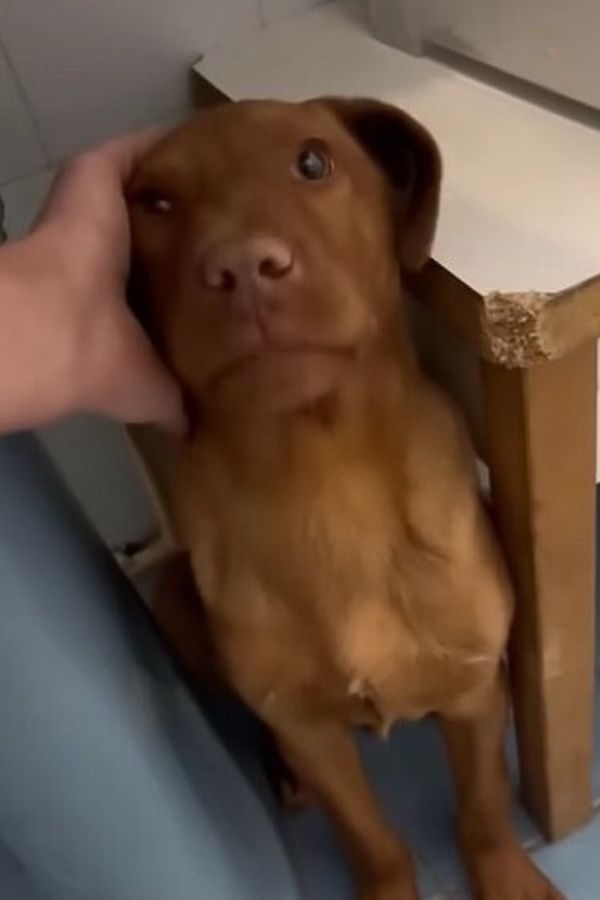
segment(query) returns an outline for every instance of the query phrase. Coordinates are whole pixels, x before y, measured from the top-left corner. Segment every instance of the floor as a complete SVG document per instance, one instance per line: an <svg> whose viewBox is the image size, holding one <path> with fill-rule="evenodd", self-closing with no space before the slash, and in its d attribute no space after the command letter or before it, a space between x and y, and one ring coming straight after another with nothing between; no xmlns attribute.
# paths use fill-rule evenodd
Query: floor
<svg viewBox="0 0 600 900"><path fill-rule="evenodd" d="M392 822L405 836L417 857L422 895L427 900L467 900L470 896L454 842L453 825L454 808L451 785L442 746L433 723L423 722L399 727L387 745L374 738L361 739L364 759L373 785ZM585 829L557 845L546 847L523 811L517 806L515 815L522 842L529 849L540 866L565 893L569 900L595 900L600 894L600 815ZM287 824L294 856L309 897L321 900L353 900L349 879L337 844L325 818L317 811L294 815ZM600 798L600 759L597 759L595 775L595 795ZM600 709L596 721L596 733L600 745Z"/></svg>
<svg viewBox="0 0 600 900"><path fill-rule="evenodd" d="M416 854L423 897L427 900L466 900L469 896L453 837L453 803L451 785L440 741L432 722L399 726L387 744L372 738L361 738L361 747L372 782L392 822L406 837ZM522 810L517 807L515 813L521 838L540 866L565 893L569 900L595 900L600 894L600 815L585 829L557 845L546 847ZM349 878L331 830L321 813L312 811L294 816L287 823L291 847L308 896L320 900L352 900ZM14 236L24 232L50 181L50 173L42 172L32 178L1 188L7 208L7 222L9 233ZM596 760L595 795L600 800L600 757ZM596 720L597 743L600 748L600 703Z"/></svg>

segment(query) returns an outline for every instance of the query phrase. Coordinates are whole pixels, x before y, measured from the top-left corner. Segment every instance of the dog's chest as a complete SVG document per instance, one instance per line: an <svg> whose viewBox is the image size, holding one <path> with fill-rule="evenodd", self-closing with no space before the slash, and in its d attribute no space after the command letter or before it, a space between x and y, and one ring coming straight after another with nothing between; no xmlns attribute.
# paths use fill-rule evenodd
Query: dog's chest
<svg viewBox="0 0 600 900"><path fill-rule="evenodd" d="M343 486L330 483L307 507L305 523L299 517L290 523L288 533L291 538L284 578L288 579L288 594L300 583L301 614L309 609L318 624L329 661L333 662L345 689L349 716L357 723L385 732L396 718L415 718L452 705L471 692L487 669L496 669L498 649L490 641L487 626L480 628L471 606L479 599L469 588L469 572L462 573L453 558L437 554L413 539L402 505L395 502L394 485L372 473L367 477L345 479Z"/></svg>
<svg viewBox="0 0 600 900"><path fill-rule="evenodd" d="M324 672L330 680L331 692L353 722L383 730L398 717L414 718L447 705L448 693L458 696L469 692L496 654L491 652L485 628L480 633L469 608L473 598L463 591L453 563L414 543L396 483L377 467L365 464L318 470L311 479L286 479L285 491L236 491L235 501L208 510L210 538L195 555L196 567L208 604L233 623L243 621L246 639L270 637L273 645L287 648L280 661L292 672L294 658L309 691L311 680L322 692ZM452 523L444 522L446 533Z"/></svg>

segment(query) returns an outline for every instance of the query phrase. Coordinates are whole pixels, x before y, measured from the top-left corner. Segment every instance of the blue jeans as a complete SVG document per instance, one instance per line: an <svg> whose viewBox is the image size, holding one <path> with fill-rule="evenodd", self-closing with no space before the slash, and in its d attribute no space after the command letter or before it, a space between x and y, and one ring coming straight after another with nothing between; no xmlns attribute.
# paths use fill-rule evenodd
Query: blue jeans
<svg viewBox="0 0 600 900"><path fill-rule="evenodd" d="M0 440L0 900L273 900L298 900L298 888L268 799L259 797L262 789L254 728L238 711L216 710L229 739L224 744L179 676L141 604L74 505L33 437L21 435Z"/></svg>

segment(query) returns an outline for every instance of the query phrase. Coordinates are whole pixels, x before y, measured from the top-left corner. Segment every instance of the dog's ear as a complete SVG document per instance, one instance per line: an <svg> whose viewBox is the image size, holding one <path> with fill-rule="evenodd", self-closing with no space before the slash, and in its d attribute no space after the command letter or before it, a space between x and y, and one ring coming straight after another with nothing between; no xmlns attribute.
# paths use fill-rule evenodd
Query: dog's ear
<svg viewBox="0 0 600 900"><path fill-rule="evenodd" d="M429 258L437 219L441 178L441 158L436 143L427 130L408 115L392 105L373 100L326 98L324 103L340 120L385 174L394 191L394 204L398 222L399 257L402 268L408 271L416 271L423 267Z"/></svg>

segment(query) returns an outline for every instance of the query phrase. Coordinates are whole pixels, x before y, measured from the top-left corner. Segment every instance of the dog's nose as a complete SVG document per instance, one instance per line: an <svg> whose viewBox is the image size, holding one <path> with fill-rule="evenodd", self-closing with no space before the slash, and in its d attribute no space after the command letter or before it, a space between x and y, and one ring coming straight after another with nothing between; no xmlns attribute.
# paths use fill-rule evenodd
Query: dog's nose
<svg viewBox="0 0 600 900"><path fill-rule="evenodd" d="M294 267L294 258L291 248L284 242L275 238L264 236L237 242L222 243L213 247L206 255L202 267L202 279L207 286L231 293L243 285L266 286L273 281L285 278L290 275Z"/></svg>

